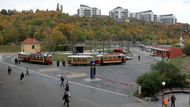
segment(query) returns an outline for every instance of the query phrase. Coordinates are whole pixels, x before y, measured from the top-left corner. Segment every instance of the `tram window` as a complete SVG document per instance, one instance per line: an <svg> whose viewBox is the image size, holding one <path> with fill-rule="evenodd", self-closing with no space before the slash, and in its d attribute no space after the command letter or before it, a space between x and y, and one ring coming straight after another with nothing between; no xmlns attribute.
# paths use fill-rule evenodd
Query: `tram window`
<svg viewBox="0 0 190 107"><path fill-rule="evenodd" d="M84 61L87 61L87 58L84 58Z"/></svg>
<svg viewBox="0 0 190 107"><path fill-rule="evenodd" d="M121 58L121 56L118 56L118 58Z"/></svg>

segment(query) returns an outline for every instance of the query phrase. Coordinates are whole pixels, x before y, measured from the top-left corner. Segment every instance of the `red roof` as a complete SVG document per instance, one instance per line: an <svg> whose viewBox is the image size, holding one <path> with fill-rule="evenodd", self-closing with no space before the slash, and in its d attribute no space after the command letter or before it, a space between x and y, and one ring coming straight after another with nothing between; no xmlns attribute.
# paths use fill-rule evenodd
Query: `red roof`
<svg viewBox="0 0 190 107"><path fill-rule="evenodd" d="M23 44L40 44L40 42L35 39L31 38L29 38L25 39L22 43Z"/></svg>

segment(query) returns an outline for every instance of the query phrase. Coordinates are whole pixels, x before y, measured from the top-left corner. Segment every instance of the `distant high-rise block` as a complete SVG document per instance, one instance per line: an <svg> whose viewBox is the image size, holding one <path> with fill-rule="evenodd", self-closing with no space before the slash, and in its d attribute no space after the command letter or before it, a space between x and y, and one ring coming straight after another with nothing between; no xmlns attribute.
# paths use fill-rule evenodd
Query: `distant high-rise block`
<svg viewBox="0 0 190 107"><path fill-rule="evenodd" d="M94 7L90 7L86 5L80 5L80 8L77 10L78 16L83 17L91 17L99 15L101 15L101 10Z"/></svg>
<svg viewBox="0 0 190 107"><path fill-rule="evenodd" d="M152 11L153 10L146 10L148 11L144 11L136 13L136 16L137 20L140 20L148 22L153 22L154 20L154 15Z"/></svg>
<svg viewBox="0 0 190 107"><path fill-rule="evenodd" d="M130 17L130 11L129 13L128 9L125 9L121 7L117 7L115 8L109 12L109 16L117 21L122 22L126 20L126 19Z"/></svg>
<svg viewBox="0 0 190 107"><path fill-rule="evenodd" d="M169 24L176 24L177 20L173 14L167 14L165 15L160 15L159 17L159 21L160 23Z"/></svg>

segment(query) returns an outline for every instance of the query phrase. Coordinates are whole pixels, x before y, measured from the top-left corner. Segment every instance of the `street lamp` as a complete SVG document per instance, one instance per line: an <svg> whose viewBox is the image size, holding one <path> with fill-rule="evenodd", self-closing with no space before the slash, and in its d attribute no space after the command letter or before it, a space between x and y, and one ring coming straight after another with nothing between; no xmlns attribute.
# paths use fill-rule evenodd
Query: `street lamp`
<svg viewBox="0 0 190 107"><path fill-rule="evenodd" d="M162 107L163 107L164 94L164 87L166 84L166 82L164 80L162 83L163 92L162 97Z"/></svg>

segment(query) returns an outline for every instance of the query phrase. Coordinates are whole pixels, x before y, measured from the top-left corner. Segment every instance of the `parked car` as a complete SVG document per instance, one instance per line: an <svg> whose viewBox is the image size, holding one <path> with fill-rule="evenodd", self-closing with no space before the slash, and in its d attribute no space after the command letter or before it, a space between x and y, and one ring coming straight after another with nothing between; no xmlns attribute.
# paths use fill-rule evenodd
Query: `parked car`
<svg viewBox="0 0 190 107"><path fill-rule="evenodd" d="M150 56L156 56L156 53L155 52L151 52Z"/></svg>

